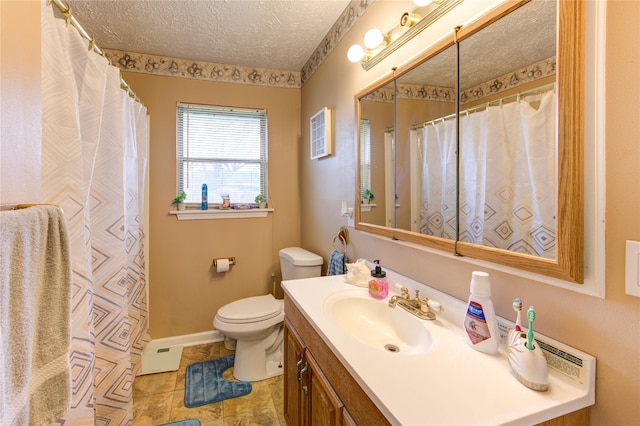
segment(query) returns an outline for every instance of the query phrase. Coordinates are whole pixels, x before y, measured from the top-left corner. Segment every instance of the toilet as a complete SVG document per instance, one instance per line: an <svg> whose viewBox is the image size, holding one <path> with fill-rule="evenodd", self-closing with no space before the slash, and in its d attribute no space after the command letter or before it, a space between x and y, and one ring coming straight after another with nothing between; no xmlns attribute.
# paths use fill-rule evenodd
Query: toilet
<svg viewBox="0 0 640 426"><path fill-rule="evenodd" d="M277 300L270 294L250 297L235 301L221 307L218 311L213 322L214 327L227 338L236 340L236 348L233 375L236 379L244 381L258 381L283 374L284 308L284 300ZM299 247L288 247L280 250L279 255L283 280L289 280L321 276L322 257Z"/></svg>

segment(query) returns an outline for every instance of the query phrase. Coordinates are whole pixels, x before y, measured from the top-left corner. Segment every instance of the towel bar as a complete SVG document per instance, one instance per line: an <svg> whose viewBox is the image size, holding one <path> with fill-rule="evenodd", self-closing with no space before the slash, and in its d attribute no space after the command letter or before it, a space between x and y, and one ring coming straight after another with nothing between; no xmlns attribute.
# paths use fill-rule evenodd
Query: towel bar
<svg viewBox="0 0 640 426"><path fill-rule="evenodd" d="M346 255L346 251L348 243L349 238L348 237L348 228L344 226L342 226L338 234L333 240L333 246L337 251L336 245L336 241L338 241L342 244L342 248L341 252Z"/></svg>

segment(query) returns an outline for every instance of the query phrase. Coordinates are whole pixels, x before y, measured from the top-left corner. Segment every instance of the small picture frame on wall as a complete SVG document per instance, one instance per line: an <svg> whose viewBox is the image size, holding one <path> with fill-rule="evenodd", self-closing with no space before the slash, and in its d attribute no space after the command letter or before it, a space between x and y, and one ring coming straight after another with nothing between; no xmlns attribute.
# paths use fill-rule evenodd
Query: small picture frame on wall
<svg viewBox="0 0 640 426"><path fill-rule="evenodd" d="M332 128L331 109L324 107L310 118L310 156L311 160L327 156L332 153Z"/></svg>

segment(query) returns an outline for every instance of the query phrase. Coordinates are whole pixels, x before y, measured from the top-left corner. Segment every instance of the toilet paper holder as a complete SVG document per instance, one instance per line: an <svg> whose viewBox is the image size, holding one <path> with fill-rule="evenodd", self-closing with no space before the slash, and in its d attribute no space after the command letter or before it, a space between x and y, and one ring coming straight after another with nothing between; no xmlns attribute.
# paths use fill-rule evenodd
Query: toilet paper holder
<svg viewBox="0 0 640 426"><path fill-rule="evenodd" d="M236 258L234 257L230 257L226 258L214 258L213 261L213 265L216 269L217 267L217 261L220 260L228 260L230 266L232 265L236 265Z"/></svg>

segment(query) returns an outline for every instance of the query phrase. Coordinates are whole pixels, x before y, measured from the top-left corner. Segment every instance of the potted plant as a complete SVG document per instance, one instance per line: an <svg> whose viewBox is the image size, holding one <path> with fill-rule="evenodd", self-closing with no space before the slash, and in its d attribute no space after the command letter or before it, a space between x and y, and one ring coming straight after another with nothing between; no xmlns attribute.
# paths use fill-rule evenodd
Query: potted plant
<svg viewBox="0 0 640 426"><path fill-rule="evenodd" d="M173 205L174 203L177 207L177 210L181 211L185 209L184 199L185 200L187 196L187 194L183 191L177 196L176 196L172 202Z"/></svg>
<svg viewBox="0 0 640 426"><path fill-rule="evenodd" d="M370 204L371 202L375 197L373 193L368 189L365 189L363 197L363 204Z"/></svg>
<svg viewBox="0 0 640 426"><path fill-rule="evenodd" d="M258 194L254 199L256 203L257 203L259 208L265 208L266 206L266 199L262 194Z"/></svg>

